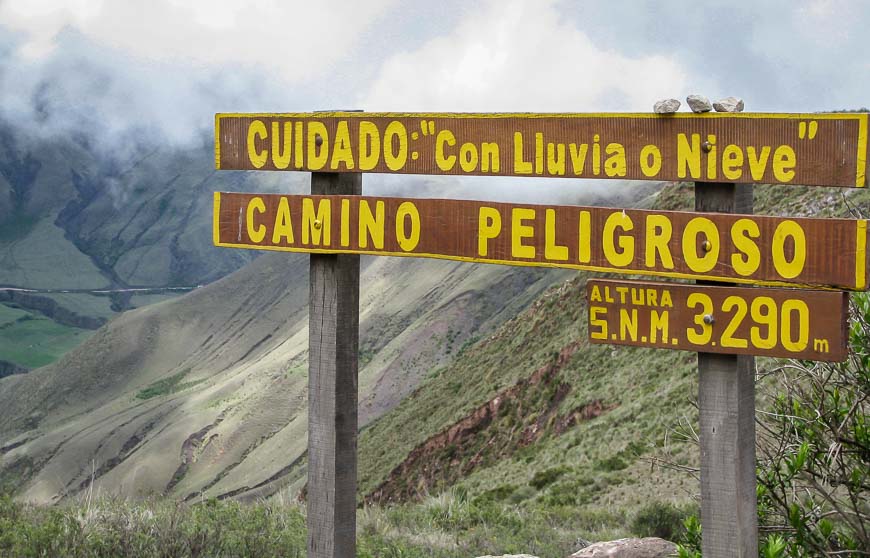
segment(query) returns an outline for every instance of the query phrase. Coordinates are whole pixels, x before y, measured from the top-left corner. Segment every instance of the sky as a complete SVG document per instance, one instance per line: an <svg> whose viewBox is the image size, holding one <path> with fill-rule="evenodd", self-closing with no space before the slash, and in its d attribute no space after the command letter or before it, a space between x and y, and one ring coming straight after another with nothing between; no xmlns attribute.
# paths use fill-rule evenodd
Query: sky
<svg viewBox="0 0 870 558"><path fill-rule="evenodd" d="M865 0L759 0L716 3L657 0L491 0L473 1L323 0L302 2L291 0L0 0L0 116L45 135L84 129L108 147L138 139L186 146L211 134L214 112L286 112L341 109L377 111L572 112L648 112L656 100L702 93L712 100L731 95L744 98L747 112L811 112L870 106L870 61L863 32L870 27L870 3Z"/></svg>

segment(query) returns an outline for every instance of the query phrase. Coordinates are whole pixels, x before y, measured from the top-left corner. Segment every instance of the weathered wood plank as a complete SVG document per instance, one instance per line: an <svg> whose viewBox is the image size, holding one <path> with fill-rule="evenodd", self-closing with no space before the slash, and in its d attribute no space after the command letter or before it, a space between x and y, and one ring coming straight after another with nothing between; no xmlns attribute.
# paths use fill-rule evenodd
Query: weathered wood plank
<svg viewBox="0 0 870 558"><path fill-rule="evenodd" d="M848 338L848 295L841 291L757 288L632 281L590 279L586 286L589 315L589 341L593 343L627 345L656 348L841 362L846 359ZM710 323L704 320L709 315L712 319Z"/></svg>
<svg viewBox="0 0 870 558"><path fill-rule="evenodd" d="M311 254L310 259L309 346L309 381L308 554L308 558L351 558L355 556L356 528L357 438L359 298L359 278L360 264L358 255ZM314 173L311 185L313 194L357 195L361 193L361 174L322 174Z"/></svg>
<svg viewBox="0 0 870 558"><path fill-rule="evenodd" d="M504 203L465 200L229 193L217 193L214 202L214 242L217 246L298 252L321 252L430 257L474 262L557 267L709 280L723 279L740 283L816 285L856 290L867 290L867 220L794 218L554 205Z"/></svg>
<svg viewBox="0 0 870 558"><path fill-rule="evenodd" d="M868 114L851 113L824 114L680 113L670 115L618 113L591 114L383 113L337 112L284 114L217 114L215 122L215 157L217 169L354 172L583 178L669 181L684 180L864 187L866 180Z"/></svg>
<svg viewBox="0 0 870 558"><path fill-rule="evenodd" d="M698 353L699 385L699 420L701 452L701 499L702 553L705 558L755 558L758 554L757 506L755 468L755 357L704 353ZM695 183L695 211L751 214L753 201L752 186L717 183Z"/></svg>

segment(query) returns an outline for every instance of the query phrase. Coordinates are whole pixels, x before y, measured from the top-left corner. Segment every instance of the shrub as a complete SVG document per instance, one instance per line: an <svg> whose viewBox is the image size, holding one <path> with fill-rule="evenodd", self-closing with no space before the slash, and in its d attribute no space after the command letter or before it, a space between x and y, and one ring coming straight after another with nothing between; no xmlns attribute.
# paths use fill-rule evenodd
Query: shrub
<svg viewBox="0 0 870 558"><path fill-rule="evenodd" d="M762 558L800 558L812 556L862 556L870 546L870 520L867 504L870 499L870 429L866 420L870 412L870 294L853 292L849 358L844 363L828 363L791 360L770 373L776 378L777 391L770 394L771 410L758 416L758 460L757 467L758 519L760 528L759 553ZM699 534L689 529L679 556L697 556L700 546Z"/></svg>
<svg viewBox="0 0 870 558"><path fill-rule="evenodd" d="M660 502L652 502L641 508L636 514L631 524L631 531L641 537L657 537L668 540L676 540L683 536L684 528L683 523L688 513L668 503Z"/></svg>
<svg viewBox="0 0 870 558"><path fill-rule="evenodd" d="M628 463L619 455L615 455L601 460L596 463L596 469L607 472L623 470L628 467Z"/></svg>
<svg viewBox="0 0 870 558"><path fill-rule="evenodd" d="M567 467L561 466L536 472L532 479L529 481L529 485L535 489L540 490L548 485L552 483L564 474L570 470Z"/></svg>
<svg viewBox="0 0 870 558"><path fill-rule="evenodd" d="M474 498L474 504L482 504L494 502L500 502L505 500L513 494L517 488L517 486L512 484L504 484L486 491Z"/></svg>

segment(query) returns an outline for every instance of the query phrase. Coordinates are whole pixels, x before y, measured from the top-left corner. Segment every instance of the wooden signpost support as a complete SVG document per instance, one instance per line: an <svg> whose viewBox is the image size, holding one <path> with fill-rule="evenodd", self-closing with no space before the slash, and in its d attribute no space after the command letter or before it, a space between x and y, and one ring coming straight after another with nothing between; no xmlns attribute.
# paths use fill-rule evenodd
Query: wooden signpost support
<svg viewBox="0 0 870 558"><path fill-rule="evenodd" d="M757 506L755 468L755 365L753 356L706 353L698 352L699 387L699 420L701 455L701 522L703 527L702 554L705 558L755 558L758 554ZM753 193L751 184L706 183L698 182L695 186L695 212L735 213L753 214ZM713 324L717 316L711 314Z"/></svg>
<svg viewBox="0 0 870 558"><path fill-rule="evenodd" d="M360 255L310 254L309 324L309 367L308 516L308 558L353 558L356 554L356 493L357 477L359 290ZM361 174L343 173L312 173L311 194L361 195Z"/></svg>
<svg viewBox="0 0 870 558"><path fill-rule="evenodd" d="M867 187L868 114L498 114L333 112L286 114L216 114L215 163L217 170L312 171L311 196L223 193L214 194L214 245L226 247L310 253L308 533L308 558L349 558L355 555L360 254L445 258L463 261L570 268L697 280L698 285L588 280L589 342L698 351L703 549L704 558L755 558L758 550L755 467L754 354L839 362L847 353L846 294L805 290L814 287L867 291L870 274L868 221L752 216L752 183ZM451 175L567 177L626 180L695 181L695 213L464 201L361 197L361 172ZM797 290L726 287L734 283L768 287L797 286Z"/></svg>

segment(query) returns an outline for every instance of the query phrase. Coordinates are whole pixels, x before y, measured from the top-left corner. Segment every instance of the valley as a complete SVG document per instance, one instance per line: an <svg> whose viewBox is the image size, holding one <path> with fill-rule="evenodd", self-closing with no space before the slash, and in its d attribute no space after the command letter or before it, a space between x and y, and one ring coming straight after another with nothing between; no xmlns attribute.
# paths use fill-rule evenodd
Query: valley
<svg viewBox="0 0 870 558"><path fill-rule="evenodd" d="M72 505L91 494L134 501L156 497L179 501L295 502L305 497L307 416L307 255L253 254L237 250L215 250L202 238L180 251L185 235L210 237L207 207L173 210L177 183L171 179L140 199L125 225L104 232L94 201L75 188L76 218L68 205L0 246L11 263L41 244L39 231L64 223L63 243L51 240L53 255L32 268L47 270L52 257L68 266L33 281L14 266L5 267L2 282L15 286L0 290L0 360L5 361L0 387L0 482L21 503ZM407 258L363 257L361 286L359 500L379 522L395 508L411 519L432 506L478 506L480 510L519 510L533 531L558 516L550 544L568 550L577 534L563 527L577 524L591 537L626 535L635 510L658 504L683 514L692 511L698 482L684 471L697 466L696 446L673 436L678 425L697 421L695 354L587 343L585 285L590 272ZM870 203L864 190L832 194L819 188L757 186L755 207L758 214L843 216ZM691 186L683 183L630 187L594 201L642 209L685 210L691 205ZM196 183L203 205L212 199L207 189L227 186L213 177ZM397 527L387 539L408 542L413 534ZM427 527L415 526L437 539L445 527ZM664 454L679 468L656 467ZM441 543L446 553L467 543ZM110 209L125 215L135 203Z"/></svg>

